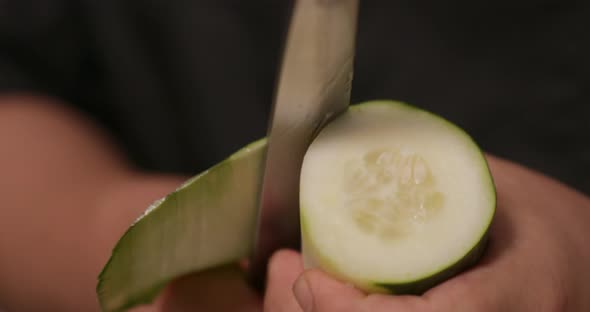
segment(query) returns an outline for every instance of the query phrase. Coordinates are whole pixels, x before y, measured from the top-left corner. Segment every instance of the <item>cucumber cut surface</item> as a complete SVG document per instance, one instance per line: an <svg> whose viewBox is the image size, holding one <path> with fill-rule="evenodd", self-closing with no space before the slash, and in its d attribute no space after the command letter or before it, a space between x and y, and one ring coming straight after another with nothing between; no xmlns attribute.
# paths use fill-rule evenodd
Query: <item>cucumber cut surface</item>
<svg viewBox="0 0 590 312"><path fill-rule="evenodd" d="M438 116L402 103L389 101L373 101L351 106L347 111L325 126L309 147L303 163L300 182L300 202L302 251L306 267L319 267L333 276L351 283L368 292L384 292L402 294L418 294L451 277L478 261L484 250L496 203L494 184L482 152L469 136L458 127ZM151 205L121 237L99 277L97 293L103 311L122 311L143 303L150 303L167 283L181 276L222 266L247 257L253 248L266 141L262 139L245 147L210 169L190 179L175 191Z"/></svg>
<svg viewBox="0 0 590 312"><path fill-rule="evenodd" d="M326 126L312 143L305 156L300 181L300 195L303 255L306 267L319 267L335 276L367 291L418 294L465 269L479 259L485 247L487 235L495 210L496 198L494 185L484 156L472 139L458 127L438 116L405 104L391 101L372 101L353 106L345 113Z"/></svg>
<svg viewBox="0 0 590 312"><path fill-rule="evenodd" d="M173 279L186 274L210 269L242 259L250 253L254 237L258 205L258 193L262 175L263 158L266 147L266 140L262 139L245 147L217 165L187 181L174 192L155 202L127 231L118 242L109 261L100 274L97 294L103 311L122 311L139 304L150 303L165 285Z"/></svg>

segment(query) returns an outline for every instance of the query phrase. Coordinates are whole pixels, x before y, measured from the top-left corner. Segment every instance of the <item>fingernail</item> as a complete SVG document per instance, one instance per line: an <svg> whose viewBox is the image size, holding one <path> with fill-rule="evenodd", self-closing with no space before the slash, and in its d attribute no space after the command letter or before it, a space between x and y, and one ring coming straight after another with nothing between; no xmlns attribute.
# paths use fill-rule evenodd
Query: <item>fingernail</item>
<svg viewBox="0 0 590 312"><path fill-rule="evenodd" d="M301 308L306 312L311 312L313 308L313 296L309 285L305 277L301 276L295 283L293 287L293 291L296 299Z"/></svg>

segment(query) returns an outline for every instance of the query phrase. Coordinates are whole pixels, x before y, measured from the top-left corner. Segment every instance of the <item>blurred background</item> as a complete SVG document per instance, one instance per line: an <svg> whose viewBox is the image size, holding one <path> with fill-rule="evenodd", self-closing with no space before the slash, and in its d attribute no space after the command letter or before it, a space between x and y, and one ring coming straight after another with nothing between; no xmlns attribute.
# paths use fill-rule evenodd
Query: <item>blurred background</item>
<svg viewBox="0 0 590 312"><path fill-rule="evenodd" d="M213 165L244 145L265 136L292 0L0 0L0 96L12 94L48 96L95 122L108 133L134 165L146 172L193 175ZM590 1L564 0L382 0L361 1L352 103L381 98L406 102L437 113L464 128L486 152L506 158L542 172L590 195L590 71ZM13 267L26 258L15 252L22 247L10 239L14 234L6 225L12 224L34 243L45 239L74 218L56 219L51 229L31 235L22 226L30 220L43 220L34 209L16 220L14 212L26 206L0 205L0 233L13 248L10 252L0 250L0 266ZM47 177L31 171L31 164L47 157L46 153L40 152L23 159L12 178L4 172L0 174L0 198L8 198L10 187L19 182L17 190L31 189L13 203L37 196L35 182ZM119 232L115 231L101 250L83 257L98 257L91 272L80 269L86 282L94 286L97 266L102 263ZM18 156L20 146L5 133L0 145L0 154L11 152ZM21 283L45 285L44 276L31 273ZM50 247L40 258L53 255L55 263L63 262ZM36 209L64 203L43 201ZM36 125L8 119L26 129ZM46 287L33 294L31 298L42 298ZM52 141L39 136L39 141L51 148ZM81 154L87 147L74 144L73 149ZM49 178L40 188L55 186ZM60 273L47 262L47 270ZM93 297L95 289L88 289L87 294ZM78 285L75 278L69 285ZM19 294L29 294L27 288Z"/></svg>
<svg viewBox="0 0 590 312"><path fill-rule="evenodd" d="M86 112L111 131L137 163L146 168L164 171L196 173L210 166L241 146L264 135L291 2L271 0L243 1L234 0L114 1L21 0L0 2L0 91L13 90L49 93ZM590 130L586 117L590 116L590 44L586 33L589 28L590 4L584 1L520 0L445 1L422 0L418 1L361 1L356 69L353 87L353 102L382 98L401 100L436 112L465 128L487 152L517 161L561 180L585 192L590 193L590 181L584 173L590 172Z"/></svg>

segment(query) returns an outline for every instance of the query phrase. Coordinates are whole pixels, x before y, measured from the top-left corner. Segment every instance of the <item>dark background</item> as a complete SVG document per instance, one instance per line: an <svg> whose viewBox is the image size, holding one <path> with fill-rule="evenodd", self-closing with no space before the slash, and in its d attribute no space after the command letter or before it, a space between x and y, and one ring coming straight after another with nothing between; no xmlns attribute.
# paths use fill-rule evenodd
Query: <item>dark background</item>
<svg viewBox="0 0 590 312"><path fill-rule="evenodd" d="M20 1L0 1L0 91L22 91L53 95L89 114L108 129L137 164L146 169L194 174L212 165L247 143L265 135L269 111L291 2L274 0L245 1L239 0L81 0L77 1L24 0ZM361 1L355 79L353 83L353 102L386 98L404 101L440 114L467 130L485 151L510 159L546 173L590 195L590 105L590 2L566 0L486 0L478 1L392 0L388 1Z"/></svg>

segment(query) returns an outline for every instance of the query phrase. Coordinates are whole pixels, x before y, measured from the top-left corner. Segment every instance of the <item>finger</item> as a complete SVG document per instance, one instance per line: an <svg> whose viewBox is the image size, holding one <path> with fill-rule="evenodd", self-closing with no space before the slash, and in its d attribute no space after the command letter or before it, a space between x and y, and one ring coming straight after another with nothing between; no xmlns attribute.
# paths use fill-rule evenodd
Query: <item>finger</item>
<svg viewBox="0 0 590 312"><path fill-rule="evenodd" d="M326 274L318 270L308 270L298 278L293 288L293 291L298 302L304 312L344 311L355 311L351 305L357 303L364 298L363 293L349 285L345 284L330 277Z"/></svg>
<svg viewBox="0 0 590 312"><path fill-rule="evenodd" d="M298 277L303 271L303 266L300 254L294 251L288 250L282 250L275 253L269 261L268 278L266 291L264 301L264 311L273 312L302 312L295 298L292 289L294 284Z"/></svg>
<svg viewBox="0 0 590 312"><path fill-rule="evenodd" d="M361 291L348 284L339 281L318 270L309 270L302 275L297 281L294 288L295 296L305 312L326 312L330 311L355 312L367 312L371 311L378 312L393 312L397 311L412 312L429 312L427 304L422 298L414 296L395 296L379 294L366 295Z"/></svg>
<svg viewBox="0 0 590 312"><path fill-rule="evenodd" d="M511 311L516 311L506 305L509 296L502 295L503 288L510 288L504 284L500 284L498 281L487 277L487 273L483 274L479 271L474 271L460 275L448 281L433 289L423 296L426 302L427 300L429 306L437 307L436 311L447 312L467 312L476 311L480 312Z"/></svg>
<svg viewBox="0 0 590 312"><path fill-rule="evenodd" d="M185 311L224 311L249 312L260 311L262 303L257 293L246 284L243 272L237 265L220 268L204 272L192 274L175 280L165 291L158 303L159 311L165 312L170 311L180 312ZM232 298L228 301L228 293Z"/></svg>
<svg viewBox="0 0 590 312"><path fill-rule="evenodd" d="M395 295L373 294L368 296L358 304L360 308L358 311L393 312L426 312L441 311L438 309L433 309L431 305L421 297L417 296L403 295Z"/></svg>
<svg viewBox="0 0 590 312"><path fill-rule="evenodd" d="M474 267L430 290L424 296L425 300L431 305L444 312L449 311L514 311L515 305L511 301L520 296L517 284L522 273L531 270L530 265L516 261L511 256L518 255L519 251L514 241L515 229L511 227L510 217L504 209L498 209L490 233L490 242L485 254L479 263ZM500 208L502 200L500 195Z"/></svg>

